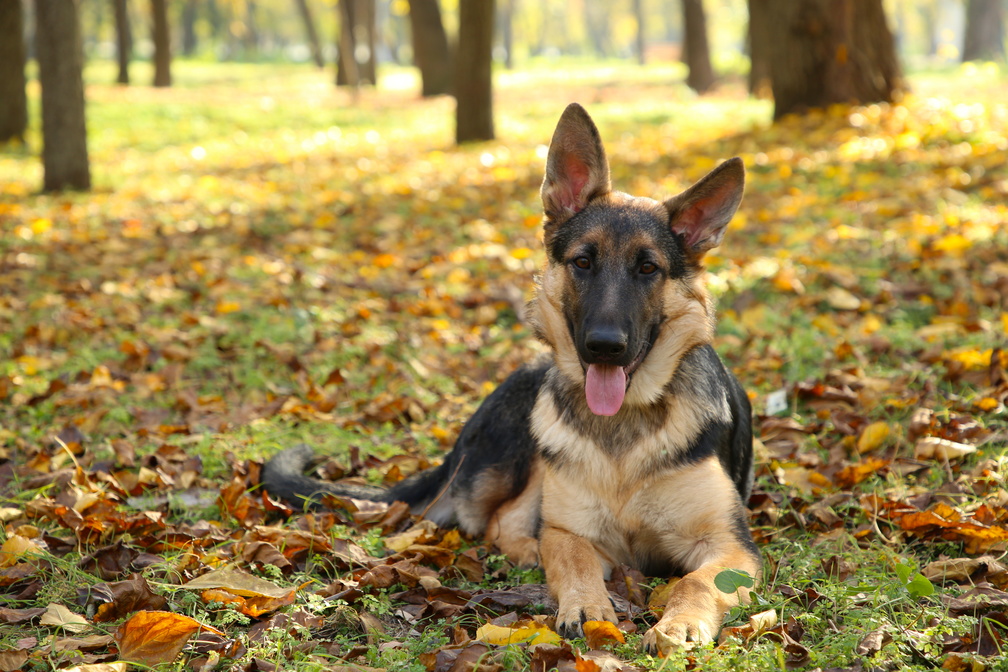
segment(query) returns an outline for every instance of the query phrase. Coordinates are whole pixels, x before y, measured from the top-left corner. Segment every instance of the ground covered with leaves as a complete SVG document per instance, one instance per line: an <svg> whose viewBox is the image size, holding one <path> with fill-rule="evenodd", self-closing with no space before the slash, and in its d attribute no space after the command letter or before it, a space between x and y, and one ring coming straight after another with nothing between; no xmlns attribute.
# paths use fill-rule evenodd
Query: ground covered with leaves
<svg viewBox="0 0 1008 672"><path fill-rule="evenodd" d="M180 66L173 90L111 88L112 72L99 65L89 70L89 128L96 192L43 197L35 152L8 146L0 151L0 473L4 538L0 551L0 669L125 669L125 661L187 669L538 670L994 669L1008 638L1008 464L1004 455L1008 313L1008 111L1004 77L990 66L919 76L901 104L834 109L769 125L770 103L750 100L732 84L710 98L690 98L672 67L547 70L502 75L497 92L498 142L453 149L451 100L416 101L413 89L388 87L352 100L316 72L279 66ZM766 568L752 604L731 614L718 644L655 660L637 650L641 634L656 620L668 579L618 569L609 585L623 619L618 628L592 627L585 640L559 639L541 572L517 570L485 543L413 518L406 509L335 500L329 513L295 514L256 489L261 462L280 448L307 441L327 456L321 476L388 484L439 459L482 396L541 349L521 320L535 270L542 262L538 192L546 145L561 109L573 99L585 104L602 129L617 187L636 194L672 195L729 156L740 155L748 169L747 195L722 248L709 260L709 283L719 298L718 348L754 399L758 476L749 507Z"/></svg>

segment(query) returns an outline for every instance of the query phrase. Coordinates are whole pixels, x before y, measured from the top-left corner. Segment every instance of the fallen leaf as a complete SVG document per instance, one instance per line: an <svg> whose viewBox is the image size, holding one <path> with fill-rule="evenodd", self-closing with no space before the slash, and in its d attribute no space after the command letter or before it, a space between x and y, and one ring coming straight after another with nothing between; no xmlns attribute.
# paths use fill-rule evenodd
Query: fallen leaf
<svg viewBox="0 0 1008 672"><path fill-rule="evenodd" d="M120 659L133 663L151 666L174 661L185 644L194 633L203 630L225 637L223 632L209 626L204 625L189 617L165 611L142 611L133 615L116 630L114 636L120 651Z"/></svg>

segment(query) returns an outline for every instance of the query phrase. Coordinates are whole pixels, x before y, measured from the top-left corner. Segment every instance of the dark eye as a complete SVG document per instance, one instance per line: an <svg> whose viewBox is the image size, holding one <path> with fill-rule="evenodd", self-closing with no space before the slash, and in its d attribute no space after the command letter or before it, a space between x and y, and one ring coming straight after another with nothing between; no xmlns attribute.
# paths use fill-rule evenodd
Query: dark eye
<svg viewBox="0 0 1008 672"><path fill-rule="evenodd" d="M591 262L589 258L585 256L581 256L574 259L573 263L578 269L586 270L591 268Z"/></svg>
<svg viewBox="0 0 1008 672"><path fill-rule="evenodd" d="M657 267L654 263L648 262L643 262L639 268L639 272L644 275L648 275L652 274L657 271Z"/></svg>

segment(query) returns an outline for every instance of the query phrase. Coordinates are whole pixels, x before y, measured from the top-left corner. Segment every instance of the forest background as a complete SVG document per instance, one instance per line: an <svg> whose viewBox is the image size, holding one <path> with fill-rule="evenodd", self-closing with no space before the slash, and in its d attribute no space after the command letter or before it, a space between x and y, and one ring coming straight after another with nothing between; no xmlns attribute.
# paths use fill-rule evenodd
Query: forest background
<svg viewBox="0 0 1008 672"><path fill-rule="evenodd" d="M883 10L898 75L877 98L802 105L780 115L780 70L753 79L746 48L751 2L498 3L477 50L487 65L491 139L459 144L455 96L425 90L432 74L414 67L413 2L126 2L130 48L121 50L113 2L39 2L14 5L21 42L21 74L0 73L0 86L24 92L24 124L0 149L0 436L4 539L0 554L0 669L124 669L125 660L188 669L955 669L997 669L1008 630L1006 435L1008 292L1008 102L1001 2L866 2ZM439 459L481 399L517 366L542 352L521 317L542 259L538 192L546 146L561 109L576 99L599 123L617 187L636 194L674 195L728 156L742 156L748 171L747 194L722 246L708 260L708 281L719 300L718 348L754 400L758 470L751 523L767 565L754 604L731 615L719 645L652 659L635 646L655 615L667 579L622 572L610 586L626 617L620 628L568 643L555 636L540 571L519 571L482 542L417 521L400 508L337 502L328 514L295 515L256 488L261 460L294 443L308 442L328 456L321 475L390 483ZM78 73L88 184L46 185L68 158L45 164L45 58L70 42L37 39L68 6L82 47ZM780 38L803 54L828 41L827 67L860 62L857 32L816 11L859 3L801 0L762 8L805 7L819 31L811 42ZM449 55L463 47L466 1L436 4ZM685 25L700 5L712 80L699 83ZM969 59L972 6L996 35L977 59ZM155 27L168 32L168 79L156 87ZM857 81L849 70L813 71L807 81ZM314 50L301 5L313 16L319 48ZM336 86L338 54L355 54ZM77 94L58 84L56 107Z"/></svg>

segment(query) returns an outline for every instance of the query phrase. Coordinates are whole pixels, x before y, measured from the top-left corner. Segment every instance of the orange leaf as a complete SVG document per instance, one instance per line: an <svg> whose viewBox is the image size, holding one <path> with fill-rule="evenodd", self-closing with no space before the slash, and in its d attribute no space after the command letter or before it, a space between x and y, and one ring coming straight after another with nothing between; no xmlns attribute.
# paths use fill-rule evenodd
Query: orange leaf
<svg viewBox="0 0 1008 672"><path fill-rule="evenodd" d="M136 613L119 627L114 634L118 644L121 659L147 666L173 661L192 634L202 629L224 636L222 632L186 616L164 611L142 611Z"/></svg>
<svg viewBox="0 0 1008 672"><path fill-rule="evenodd" d="M588 621L583 624L584 634L589 647L593 649L601 648L606 645L610 645L618 643L625 643L625 638L622 632L618 629L616 625L608 621Z"/></svg>
<svg viewBox="0 0 1008 672"><path fill-rule="evenodd" d="M575 658L575 667L578 672L600 672L601 668L597 663L592 660L579 657Z"/></svg>

